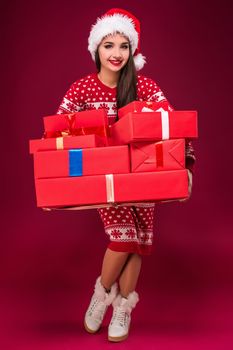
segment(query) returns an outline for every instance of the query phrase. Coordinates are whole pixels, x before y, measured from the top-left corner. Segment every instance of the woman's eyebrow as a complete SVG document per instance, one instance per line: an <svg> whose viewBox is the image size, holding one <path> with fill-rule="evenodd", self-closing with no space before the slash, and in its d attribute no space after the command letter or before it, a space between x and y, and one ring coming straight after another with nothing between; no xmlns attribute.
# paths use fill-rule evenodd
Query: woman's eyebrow
<svg viewBox="0 0 233 350"><path fill-rule="evenodd" d="M104 44L108 43L113 44L115 43L108 41L106 42L104 42ZM121 45L124 44L130 44L128 42L125 42L121 43Z"/></svg>

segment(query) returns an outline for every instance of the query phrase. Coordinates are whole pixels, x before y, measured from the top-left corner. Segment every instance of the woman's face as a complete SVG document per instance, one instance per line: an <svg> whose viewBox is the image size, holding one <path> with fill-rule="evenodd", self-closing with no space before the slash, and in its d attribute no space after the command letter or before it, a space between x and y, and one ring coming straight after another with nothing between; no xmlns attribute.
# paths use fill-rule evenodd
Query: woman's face
<svg viewBox="0 0 233 350"><path fill-rule="evenodd" d="M101 68L103 68L109 71L116 72L120 71L126 64L128 60L130 53L129 40L124 36L120 34L116 34L114 35L109 35L103 39L99 46L98 50L101 66Z"/></svg>

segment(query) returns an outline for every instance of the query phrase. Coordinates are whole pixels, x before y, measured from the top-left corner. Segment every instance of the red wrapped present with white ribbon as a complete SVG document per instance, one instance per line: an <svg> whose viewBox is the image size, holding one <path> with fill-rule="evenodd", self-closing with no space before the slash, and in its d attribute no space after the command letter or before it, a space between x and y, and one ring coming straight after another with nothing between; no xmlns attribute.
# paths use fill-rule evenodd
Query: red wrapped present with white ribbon
<svg viewBox="0 0 233 350"><path fill-rule="evenodd" d="M153 202L167 200L175 200L188 197L188 174L186 169L181 170L177 170L158 172L128 173L129 174L111 174L75 177L36 179L35 181L37 201L37 206L42 208L67 207L89 205L96 205L100 206L104 204L117 204L129 202Z"/></svg>
<svg viewBox="0 0 233 350"><path fill-rule="evenodd" d="M197 125L197 111L174 111L170 112L164 111L160 112L142 113L129 113L112 125L111 130L111 144L113 145L126 144L134 142L164 140L182 138L186 138L190 139L197 138L198 134Z"/></svg>
<svg viewBox="0 0 233 350"><path fill-rule="evenodd" d="M151 112L156 111L162 108L166 110L168 109L168 103L163 101L159 102L145 101L134 101L130 103L123 107L118 110L118 115L119 119L123 117L127 114L131 112L135 113L146 112ZM165 103L167 108L163 108L165 107Z"/></svg>

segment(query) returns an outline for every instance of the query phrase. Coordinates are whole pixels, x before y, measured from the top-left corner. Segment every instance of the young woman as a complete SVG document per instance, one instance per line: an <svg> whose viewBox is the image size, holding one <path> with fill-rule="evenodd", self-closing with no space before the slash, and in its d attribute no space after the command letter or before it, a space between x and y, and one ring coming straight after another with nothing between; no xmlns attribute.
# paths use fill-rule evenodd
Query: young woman
<svg viewBox="0 0 233 350"><path fill-rule="evenodd" d="M116 121L118 109L135 100L158 102L158 108L168 111L173 110L160 88L153 80L137 73L145 64L145 58L140 52L140 21L130 13L124 10L114 8L105 13L102 17L98 19L91 29L88 41L88 49L96 65L97 71L73 83L63 99L57 114L104 108L107 110L110 126ZM151 254L153 235L154 203L139 203L134 206L117 206L98 209L106 233L109 237L110 241L103 260L101 274L96 280L93 295L85 315L84 324L86 330L90 333L96 333L101 326L105 314L109 305L113 304L113 314L108 329L108 339L115 342L124 340L128 335L131 319L131 313L139 300L139 294L135 291L141 267L142 256ZM192 168L195 160L194 151L190 142L186 142L186 166L189 170L190 178L190 194L191 192L191 180Z"/></svg>

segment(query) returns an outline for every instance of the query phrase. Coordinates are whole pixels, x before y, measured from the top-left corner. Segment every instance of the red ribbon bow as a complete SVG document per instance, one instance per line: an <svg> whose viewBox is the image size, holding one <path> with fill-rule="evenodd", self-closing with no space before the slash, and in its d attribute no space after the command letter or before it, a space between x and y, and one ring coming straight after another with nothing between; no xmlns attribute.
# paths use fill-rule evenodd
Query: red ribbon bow
<svg viewBox="0 0 233 350"><path fill-rule="evenodd" d="M101 126L85 127L82 126L77 128L75 126L76 122L76 118L74 117L78 114L77 113L74 113L70 114L62 115L64 116L67 123L67 129L62 130L50 131L46 131L44 134L44 138L54 138L58 137L75 136L85 135L96 134L100 136L101 137L105 137L109 136L109 130L106 125Z"/></svg>

